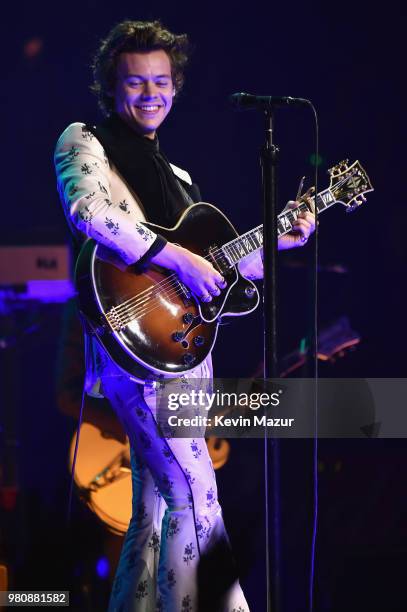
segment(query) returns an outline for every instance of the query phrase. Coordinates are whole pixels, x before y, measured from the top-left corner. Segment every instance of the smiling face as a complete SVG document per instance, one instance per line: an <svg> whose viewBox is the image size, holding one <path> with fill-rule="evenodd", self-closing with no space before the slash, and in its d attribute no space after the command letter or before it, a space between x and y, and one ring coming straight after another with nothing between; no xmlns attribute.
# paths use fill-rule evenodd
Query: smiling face
<svg viewBox="0 0 407 612"><path fill-rule="evenodd" d="M139 133L149 138L153 139L157 130L171 109L175 92L171 74L171 66L169 57L164 50L156 50L149 52L131 52L121 53L118 59L116 84L114 90L115 111L129 126Z"/></svg>

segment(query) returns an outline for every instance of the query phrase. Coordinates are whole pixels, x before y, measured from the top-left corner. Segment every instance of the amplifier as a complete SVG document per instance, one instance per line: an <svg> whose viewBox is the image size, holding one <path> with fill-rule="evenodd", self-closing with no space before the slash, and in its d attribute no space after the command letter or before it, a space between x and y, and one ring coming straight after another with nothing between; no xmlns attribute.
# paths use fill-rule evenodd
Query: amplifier
<svg viewBox="0 0 407 612"><path fill-rule="evenodd" d="M71 279L70 269L71 255L68 245L33 245L31 246L0 246L0 294L4 299L19 300L64 301L75 294Z"/></svg>

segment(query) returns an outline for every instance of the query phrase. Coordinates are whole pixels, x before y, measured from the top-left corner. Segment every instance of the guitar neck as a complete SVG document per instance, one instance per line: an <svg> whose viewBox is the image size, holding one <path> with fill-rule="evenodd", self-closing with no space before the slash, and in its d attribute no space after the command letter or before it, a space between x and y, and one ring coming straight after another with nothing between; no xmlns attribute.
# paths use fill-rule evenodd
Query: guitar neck
<svg viewBox="0 0 407 612"><path fill-rule="evenodd" d="M248 255L262 248L263 244L263 225L260 225L255 228L227 243L221 248L224 253L231 266L235 265ZM303 201L297 208L288 210L279 214L277 218L277 230L278 238L289 232L293 229L293 225L301 212L305 212L311 210L307 203ZM318 214L332 206L337 201L329 188L318 193L316 197L309 198L313 204Z"/></svg>

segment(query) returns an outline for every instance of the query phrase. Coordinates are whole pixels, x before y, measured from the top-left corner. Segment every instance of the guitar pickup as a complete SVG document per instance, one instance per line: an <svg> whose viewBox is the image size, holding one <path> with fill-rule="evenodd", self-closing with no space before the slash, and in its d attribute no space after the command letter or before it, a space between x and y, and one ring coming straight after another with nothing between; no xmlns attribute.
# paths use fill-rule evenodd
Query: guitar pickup
<svg viewBox="0 0 407 612"><path fill-rule="evenodd" d="M223 275L228 274L232 265L231 263L225 254L222 248L220 248L216 245L211 245L208 250L208 254L211 260L213 266Z"/></svg>

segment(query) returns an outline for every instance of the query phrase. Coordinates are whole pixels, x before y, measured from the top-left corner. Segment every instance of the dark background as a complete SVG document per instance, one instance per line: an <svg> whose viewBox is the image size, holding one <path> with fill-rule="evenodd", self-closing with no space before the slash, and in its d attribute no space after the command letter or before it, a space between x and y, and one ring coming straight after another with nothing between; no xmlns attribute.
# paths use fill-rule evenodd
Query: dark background
<svg viewBox="0 0 407 612"><path fill-rule="evenodd" d="M356 351L333 365L320 366L322 375L357 377L404 377L406 337L404 292L406 252L405 236L404 141L405 22L400 4L339 6L332 3L229 3L165 3L159 0L145 9L127 1L107 4L86 1L44 5L24 2L9 6L0 42L2 63L1 126L4 175L2 179L2 244L51 244L67 242L67 232L55 185L52 157L56 138L71 121L98 121L95 99L90 92L90 59L101 37L121 19L161 19L171 30L189 33L194 49L184 89L160 133L160 144L175 164L187 169L200 186L203 199L222 208L240 231L261 223L259 152L263 138L263 118L257 112L235 113L227 103L228 95L236 91L310 98L318 110L320 126L320 188L328 186L327 169L344 158L361 160L375 188L365 205L348 217L338 205L320 217L319 257L322 268L340 263L345 273L320 271L318 312L322 326L345 314L362 339ZM7 528L2 555L10 568L15 588L65 588L71 581L78 593L78 610L85 605L84 586L102 597L88 609L104 609L107 586L99 584L93 570L105 534L92 515L77 503L70 531L63 524L68 488L66 457L74 422L59 414L53 386L63 307L46 305L15 314L18 328L37 322L36 331L20 339L13 358L3 353L3 391L15 377L11 392L4 391L2 413L13 410L19 442L18 458L20 489L19 512L5 512ZM316 575L316 610L406 610L402 580L407 554L405 441L354 440L320 442L320 509ZM252 441L232 442L230 461L218 474L225 514L251 607L256 612L264 611L264 552L263 465L261 445ZM283 445L284 589L287 610L306 609L312 503L312 444L301 441ZM281 150L279 189L280 207L295 196L300 178L306 174L308 186L312 185L314 140L312 115L307 108L290 108L277 112L275 138ZM280 355L292 351L306 333L311 292L306 267L313 250L309 247L280 255ZM214 357L218 376L252 375L262 357L262 321L260 311L221 330Z"/></svg>

